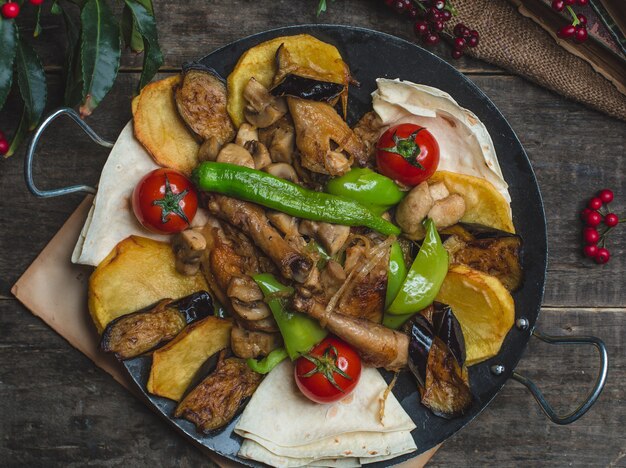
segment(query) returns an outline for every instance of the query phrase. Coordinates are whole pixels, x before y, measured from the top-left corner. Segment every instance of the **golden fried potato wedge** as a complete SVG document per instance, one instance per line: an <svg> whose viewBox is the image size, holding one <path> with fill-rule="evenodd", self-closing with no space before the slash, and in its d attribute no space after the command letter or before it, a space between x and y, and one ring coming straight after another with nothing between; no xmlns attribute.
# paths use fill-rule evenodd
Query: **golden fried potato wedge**
<svg viewBox="0 0 626 468"><path fill-rule="evenodd" d="M460 323L464 335L466 350L466 365L471 366L494 356L498 353L507 334L513 325L515 317L515 308L513 299L508 291L497 278L462 265L451 266L435 300L449 305Z"/></svg>
<svg viewBox="0 0 626 468"><path fill-rule="evenodd" d="M198 156L199 144L179 115L176 107L174 95L174 88L180 83L181 77L177 75L151 83L143 88L136 103L132 103L134 130L135 136L151 155L157 164L165 167L172 168L189 175L198 163Z"/></svg>
<svg viewBox="0 0 626 468"><path fill-rule="evenodd" d="M177 299L198 291L209 289L202 274L191 276L182 275L176 271L174 256L170 244L136 236L130 236L118 244L113 250L98 266L90 277L88 292L88 305L90 314L99 333L101 333L109 322L118 317L141 309L156 303L164 298Z"/></svg>
<svg viewBox="0 0 626 468"><path fill-rule="evenodd" d="M446 186L449 192L461 195L464 199L466 207L465 214L461 220L462 222L475 223L509 232L515 233L510 207L507 202L491 183L484 179L472 176L445 171L437 171L427 182L431 184L442 181Z"/></svg>
<svg viewBox="0 0 626 468"><path fill-rule="evenodd" d="M336 47L306 34L279 37L262 43L249 49L243 53L227 80L228 90L228 111L234 124L238 127L245 121L244 114L245 101L243 97L243 90L252 77L267 88L271 86L277 69L275 55L282 43L289 52L291 60L296 64L322 71L329 81L347 85L349 80L349 70Z"/></svg>
<svg viewBox="0 0 626 468"><path fill-rule="evenodd" d="M150 393L177 401L181 399L197 371L208 358L217 352L227 347L230 341L231 322L214 316L210 316L202 320L188 326L171 342L153 353L153 359L147 389Z"/></svg>

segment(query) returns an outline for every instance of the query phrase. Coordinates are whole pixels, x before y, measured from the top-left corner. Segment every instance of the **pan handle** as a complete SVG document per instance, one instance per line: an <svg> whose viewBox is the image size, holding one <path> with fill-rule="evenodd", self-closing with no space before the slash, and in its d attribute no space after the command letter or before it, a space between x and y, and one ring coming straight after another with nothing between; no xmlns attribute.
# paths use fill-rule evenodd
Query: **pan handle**
<svg viewBox="0 0 626 468"><path fill-rule="evenodd" d="M77 185L48 190L42 190L36 187L33 178L33 163L34 155L42 135L45 130L54 120L63 115L68 115L93 141L101 146L108 148L112 148L115 144L101 138L91 127L87 125L73 109L69 108L60 108L48 116L39 126L35 131L26 153L25 162L25 174L26 184L30 192L38 197L45 198L60 196L78 192L93 194L97 193L94 187L83 185Z"/></svg>
<svg viewBox="0 0 626 468"><path fill-rule="evenodd" d="M546 335L534 330L533 335L543 341L550 344L567 344L574 345L585 344L592 345L598 349L600 357L600 369L594 386L581 405L573 411L563 416L557 415L535 383L526 377L516 372L512 373L511 377L526 386L532 394L543 411L550 420L556 424L561 425L566 425L574 422L584 415L596 401L602 391L606 381L608 369L608 357L606 347L603 341L598 338L590 336L556 336Z"/></svg>

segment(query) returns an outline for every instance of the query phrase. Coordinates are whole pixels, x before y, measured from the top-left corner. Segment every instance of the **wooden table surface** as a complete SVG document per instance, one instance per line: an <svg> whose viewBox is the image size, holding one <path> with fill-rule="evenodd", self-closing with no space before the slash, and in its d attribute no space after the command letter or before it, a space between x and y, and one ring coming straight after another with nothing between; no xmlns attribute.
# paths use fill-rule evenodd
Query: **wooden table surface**
<svg viewBox="0 0 626 468"><path fill-rule="evenodd" d="M472 424L449 440L431 461L431 466L626 466L626 281L626 226L619 229L609 242L614 257L603 267L581 258L578 214L587 198L605 186L616 193L615 212L626 214L626 124L581 106L488 64L466 58L452 62L495 102L519 136L533 163L545 202L549 239L548 277L539 327L543 332L560 335L593 334L606 341L611 361L608 382L597 404L581 420L568 426L556 426L547 420L523 386L510 381L493 402ZM6 466L208 466L207 459L119 385L24 308L9 293L10 288L82 199L79 195L46 200L35 199L24 187L22 152L0 163L1 232L0 237L0 464ZM240 37L284 25L320 22L358 25L412 39L411 24L388 11L380 1L339 0L329 4L329 13L318 19L313 15L317 1L190 0L186 1L155 1L161 44L167 58L162 73L175 72L183 62L203 55ZM554 347L532 339L517 370L536 380L550 401L563 413L575 407L591 386L597 372L597 353L591 348ZM96 182L108 152L91 144L68 120L56 122L46 134L34 175L44 187ZM100 135L113 140L130 117L130 100L137 82L141 58L125 53L118 82L88 122ZM60 105L64 39L59 19L46 16L44 36L36 45L45 64L50 85L49 110ZM20 113L14 99L0 116L0 128L12 128ZM447 48L435 49L441 57L449 57Z"/></svg>

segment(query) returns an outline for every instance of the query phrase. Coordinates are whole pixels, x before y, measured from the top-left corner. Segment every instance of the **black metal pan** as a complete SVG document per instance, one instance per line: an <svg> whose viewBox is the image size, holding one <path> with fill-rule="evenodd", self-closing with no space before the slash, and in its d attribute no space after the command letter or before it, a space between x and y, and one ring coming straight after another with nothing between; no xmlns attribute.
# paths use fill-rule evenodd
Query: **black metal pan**
<svg viewBox="0 0 626 468"><path fill-rule="evenodd" d="M350 88L349 123L353 124L363 114L371 109L370 93L375 89L375 79L379 77L400 78L436 87L448 92L460 105L473 111L485 124L493 140L505 178L509 185L514 223L525 244L522 261L526 279L522 288L514 294L516 313L516 325L509 333L498 356L470 368L471 389L476 398L473 407L465 416L449 420L436 417L420 404L416 385L408 373L402 374L393 392L419 428L413 432L418 451L377 465L388 466L411 458L443 442L477 416L491 401L510 377L527 386L549 418L557 424L568 424L580 418L598 398L606 378L608 365L605 344L596 337L553 337L541 334L535 330L543 297L547 260L547 239L545 215L540 191L528 157L511 127L489 98L471 81L438 57L411 43L383 33L355 27L327 25L306 25L278 29L257 34L237 41L213 52L200 60L224 76L228 75L243 52L258 43L280 36L306 33L337 46L361 86ZM594 345L600 352L600 370L593 389L577 409L566 415L557 415L532 382L514 371L532 335L549 343ZM123 363L125 368L149 404L177 429L201 446L252 467L262 465L236 457L242 440L232 432L237 418L226 428L209 436L201 436L189 422L172 418L174 402L147 394L145 390L151 357L140 357ZM90 130L71 110L61 109L49 117L35 133L26 158L26 179L30 189L37 196L52 196L79 191L94 191L89 187L78 186L50 191L41 191L35 187L32 177L32 159L41 133L50 122L60 115L69 114L84 128ZM93 140L107 145L91 132Z"/></svg>

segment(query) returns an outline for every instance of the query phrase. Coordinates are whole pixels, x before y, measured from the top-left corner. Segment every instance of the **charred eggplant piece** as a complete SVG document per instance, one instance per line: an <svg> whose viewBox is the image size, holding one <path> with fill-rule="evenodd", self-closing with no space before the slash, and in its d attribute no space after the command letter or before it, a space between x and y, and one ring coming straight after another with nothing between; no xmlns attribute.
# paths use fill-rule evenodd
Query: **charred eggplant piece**
<svg viewBox="0 0 626 468"><path fill-rule="evenodd" d="M173 302L169 298L148 309L139 311L119 317L108 324L102 336L100 346L103 351L114 353L120 360L129 359L153 350L159 346L171 340L179 334L186 325L206 317L212 313L213 307L211 296L205 291L201 291Z"/></svg>
<svg viewBox="0 0 626 468"><path fill-rule="evenodd" d="M276 53L277 72L275 76L271 94L278 97L287 96L291 96L309 100L334 103L339 96L346 91L347 87L346 83L338 83L332 81L333 77L321 70L297 64L292 59L291 55L284 45L280 45Z"/></svg>
<svg viewBox="0 0 626 468"><path fill-rule="evenodd" d="M509 291L513 292L520 288L523 280L523 272L521 264L522 241L521 236L475 224L463 224L459 223L443 232L449 235L444 244L450 256L450 263L462 264L491 275L497 277Z"/></svg>
<svg viewBox="0 0 626 468"><path fill-rule="evenodd" d="M232 358L224 359L226 353L221 353L216 369L197 386L190 391L177 407L174 416L185 419L194 423L200 432L206 433L222 427L229 423L243 404L254 392L262 380L262 375L251 370L243 359Z"/></svg>
<svg viewBox="0 0 626 468"><path fill-rule="evenodd" d="M235 129L226 108L227 102L227 90L224 81L214 70L199 63L193 63L184 65L181 84L175 89L175 99L178 112L189 128L203 141L213 139L220 147L234 139L235 135Z"/></svg>
<svg viewBox="0 0 626 468"><path fill-rule="evenodd" d="M410 337L408 366L418 383L422 404L432 411L435 415L449 419L460 416L470 407L473 399L469 386L469 380L467 370L464 364L465 349L462 332L459 324L449 307L444 305L435 303L434 308L429 308L426 314L418 314L406 325Z"/></svg>

